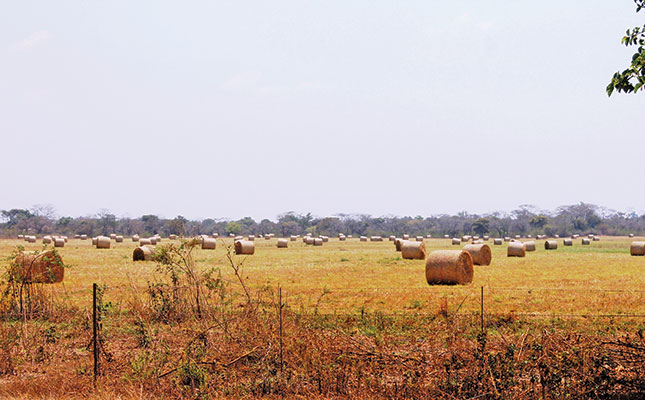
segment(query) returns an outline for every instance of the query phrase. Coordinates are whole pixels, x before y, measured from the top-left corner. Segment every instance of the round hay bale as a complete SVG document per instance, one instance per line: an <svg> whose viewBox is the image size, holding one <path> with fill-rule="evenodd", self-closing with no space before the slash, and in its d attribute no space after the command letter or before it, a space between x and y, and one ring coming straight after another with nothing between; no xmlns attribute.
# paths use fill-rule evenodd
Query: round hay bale
<svg viewBox="0 0 645 400"><path fill-rule="evenodd" d="M421 241L411 242L413 241L404 241L401 246L401 255L403 259L421 259L421 260L425 259L426 251L425 244Z"/></svg>
<svg viewBox="0 0 645 400"><path fill-rule="evenodd" d="M239 235L234 237L234 241L239 241L244 240L244 237Z"/></svg>
<svg viewBox="0 0 645 400"><path fill-rule="evenodd" d="M112 233L114 234L110 234L109 237L111 240L115 240L116 238L116 234Z"/></svg>
<svg viewBox="0 0 645 400"><path fill-rule="evenodd" d="M155 237L150 237L149 240L151 245L156 245L158 243L158 239Z"/></svg>
<svg viewBox="0 0 645 400"><path fill-rule="evenodd" d="M410 239L410 235L408 234L404 234L402 237L403 240L408 240Z"/></svg>
<svg viewBox="0 0 645 400"><path fill-rule="evenodd" d="M178 236L175 234L170 234L169 237L170 240L177 240Z"/></svg>
<svg viewBox="0 0 645 400"><path fill-rule="evenodd" d="M53 239L52 238L51 236L44 236L43 239L43 244L51 244Z"/></svg>
<svg viewBox="0 0 645 400"><path fill-rule="evenodd" d="M340 236L339 237L339 241L344 241L346 240L346 236L344 235Z"/></svg>
<svg viewBox="0 0 645 400"><path fill-rule="evenodd" d="M65 242L64 238L56 238L54 241L54 247L64 247L65 243Z"/></svg>
<svg viewBox="0 0 645 400"><path fill-rule="evenodd" d="M507 257L525 257L526 253L526 250L524 244L520 242L510 242L507 249Z"/></svg>
<svg viewBox="0 0 645 400"><path fill-rule="evenodd" d="M230 232L229 237L234 238L235 236L235 234L231 233Z"/></svg>
<svg viewBox="0 0 645 400"><path fill-rule="evenodd" d="M132 242L139 242L140 238L140 236L136 234L131 237Z"/></svg>
<svg viewBox="0 0 645 400"><path fill-rule="evenodd" d="M61 237L64 239L65 243L69 242L68 241L68 237L66 236Z"/></svg>
<svg viewBox="0 0 645 400"><path fill-rule="evenodd" d="M475 265L482 265L487 266L491 264L492 258L492 252L489 246L486 244L480 243L482 244L469 244L464 246L463 250L468 252L471 256Z"/></svg>
<svg viewBox="0 0 645 400"><path fill-rule="evenodd" d="M80 235L80 239L83 240L87 240L88 238L89 237L85 234L81 234L83 235Z"/></svg>
<svg viewBox="0 0 645 400"><path fill-rule="evenodd" d="M122 243L124 238L122 237L124 236L118 235L117 235L115 239L116 242L118 243Z"/></svg>
<svg viewBox="0 0 645 400"><path fill-rule="evenodd" d="M347 235L348 240L349 239L353 238L353 235Z"/></svg>
<svg viewBox="0 0 645 400"><path fill-rule="evenodd" d="M459 245L461 244L461 240L457 238L452 238L452 245Z"/></svg>
<svg viewBox="0 0 645 400"><path fill-rule="evenodd" d="M202 242L201 247L204 250L212 250L216 249L216 239L210 238L204 238Z"/></svg>
<svg viewBox="0 0 645 400"><path fill-rule="evenodd" d="M472 236L464 235L466 236L462 236L461 241L463 243L470 241L471 237Z"/></svg>
<svg viewBox="0 0 645 400"><path fill-rule="evenodd" d="M154 253L154 247L150 246L140 246L136 248L135 248L133 252L133 261L150 261Z"/></svg>
<svg viewBox="0 0 645 400"><path fill-rule="evenodd" d="M598 236L594 236L592 240L595 241L600 241L600 237Z"/></svg>
<svg viewBox="0 0 645 400"><path fill-rule="evenodd" d="M16 268L11 271L14 278L24 283L42 283L46 284L53 283L58 283L62 281L64 277L64 268L61 256L50 250L42 252L22 252L16 258Z"/></svg>
<svg viewBox="0 0 645 400"><path fill-rule="evenodd" d="M75 234L74 237L74 239L80 239L80 235L79 234Z"/></svg>
<svg viewBox="0 0 645 400"><path fill-rule="evenodd" d="M553 237L557 239L561 237L560 236L559 234L555 234L557 235L553 235L555 236Z"/></svg>
<svg viewBox="0 0 645 400"><path fill-rule="evenodd" d="M503 239L499 238L495 238L493 242L494 242L494 245L502 245L503 241Z"/></svg>
<svg viewBox="0 0 645 400"><path fill-rule="evenodd" d="M589 238L582 238L581 240L581 244L584 245L590 245L591 241Z"/></svg>
<svg viewBox="0 0 645 400"><path fill-rule="evenodd" d="M427 234L426 237L428 239L432 238L432 235L431 234Z"/></svg>
<svg viewBox="0 0 645 400"><path fill-rule="evenodd" d="M316 246L322 246L323 244L323 239L319 238L314 238L313 241L313 245Z"/></svg>
<svg viewBox="0 0 645 400"><path fill-rule="evenodd" d="M92 240L92 245L96 246L96 245L98 241L98 237L93 237Z"/></svg>
<svg viewBox="0 0 645 400"><path fill-rule="evenodd" d="M472 282L474 272L472 256L467 251L457 250L440 250L431 252L428 256L426 263L426 279L429 285L442 284L450 285L459 284L467 284Z"/></svg>
<svg viewBox="0 0 645 400"><path fill-rule="evenodd" d="M481 239L476 239L478 240L474 240L473 239L472 244L484 244L485 242Z"/></svg>
<svg viewBox="0 0 645 400"><path fill-rule="evenodd" d="M370 241L375 242L379 242L383 241L382 237L378 236L371 236L370 239Z"/></svg>
<svg viewBox="0 0 645 400"><path fill-rule="evenodd" d="M533 238L533 235L530 235L530 234L525 237L531 239Z"/></svg>
<svg viewBox="0 0 645 400"><path fill-rule="evenodd" d="M314 238L313 238L310 236L305 236L303 239L306 245L313 245L314 243Z"/></svg>
<svg viewBox="0 0 645 400"><path fill-rule="evenodd" d="M288 246L288 241L285 239L278 239L277 244L277 248L287 248Z"/></svg>
<svg viewBox="0 0 645 400"><path fill-rule="evenodd" d="M235 241L235 254L240 255L253 255L254 253L255 247L254 242L242 240L237 240L239 241Z"/></svg>
<svg viewBox="0 0 645 400"><path fill-rule="evenodd" d="M565 238L567 239L563 239L563 245L566 246L573 246L573 240L569 238Z"/></svg>
<svg viewBox="0 0 645 400"><path fill-rule="evenodd" d="M443 237L446 239L450 238L450 235L445 234Z"/></svg>
<svg viewBox="0 0 645 400"><path fill-rule="evenodd" d="M143 238L139 240L140 247L141 246L148 245L152 245L151 239Z"/></svg>
<svg viewBox="0 0 645 400"><path fill-rule="evenodd" d="M24 235L19 234L17 237L19 239L24 239Z"/></svg>
<svg viewBox="0 0 645 400"><path fill-rule="evenodd" d="M156 243L160 243L162 241L162 237L159 235L155 235L155 237Z"/></svg>
<svg viewBox="0 0 645 400"><path fill-rule="evenodd" d="M524 243L525 249L527 252L531 252L536 251L536 246L535 241L528 241Z"/></svg>
<svg viewBox="0 0 645 400"><path fill-rule="evenodd" d="M545 241L545 249L548 250L557 250L558 246L558 242L555 240L549 240Z"/></svg>
<svg viewBox="0 0 645 400"><path fill-rule="evenodd" d="M510 242L511 238L507 236L506 236L502 239L504 239L504 242Z"/></svg>
<svg viewBox="0 0 645 400"><path fill-rule="evenodd" d="M297 240L297 236L293 235L290 236L290 241L295 241Z"/></svg>
<svg viewBox="0 0 645 400"><path fill-rule="evenodd" d="M271 238L272 237L268 234L265 234L264 237L265 240L270 240Z"/></svg>
<svg viewBox="0 0 645 400"><path fill-rule="evenodd" d="M255 239L255 235L248 235L248 240L250 241L254 241Z"/></svg>
<svg viewBox="0 0 645 400"><path fill-rule="evenodd" d="M515 235L514 238L517 239L521 239L521 235Z"/></svg>
<svg viewBox="0 0 645 400"><path fill-rule="evenodd" d="M367 241L367 237L363 236L361 236L360 239L361 242L365 242Z"/></svg>
<svg viewBox="0 0 645 400"><path fill-rule="evenodd" d="M630 252L631 256L645 256L645 242L643 241L634 241L633 243L632 241L630 248Z"/></svg>
<svg viewBox="0 0 645 400"><path fill-rule="evenodd" d="M486 235L484 235L483 238L484 241L489 241L490 237Z"/></svg>
<svg viewBox="0 0 645 400"><path fill-rule="evenodd" d="M633 232L632 234L631 232L628 236L630 237L628 238L633 238L634 236Z"/></svg>
<svg viewBox="0 0 645 400"><path fill-rule="evenodd" d="M325 236L320 236L320 237L324 243L325 243L329 241L329 237Z"/></svg>
<svg viewBox="0 0 645 400"><path fill-rule="evenodd" d="M98 238L97 236L96 247L98 249L109 249L111 245L111 239L108 237L103 236L99 236Z"/></svg>
<svg viewBox="0 0 645 400"><path fill-rule="evenodd" d="M389 241L393 241L397 238L393 235L392 235L388 237Z"/></svg>
<svg viewBox="0 0 645 400"><path fill-rule="evenodd" d="M29 238L29 242L31 243L35 243L36 241L36 236L32 235Z"/></svg>
<svg viewBox="0 0 645 400"><path fill-rule="evenodd" d="M403 243L406 241L400 238L396 238L394 242L396 251L401 251Z"/></svg>
<svg viewBox="0 0 645 400"><path fill-rule="evenodd" d="M414 239L418 242L423 242L424 240L423 236L418 236Z"/></svg>

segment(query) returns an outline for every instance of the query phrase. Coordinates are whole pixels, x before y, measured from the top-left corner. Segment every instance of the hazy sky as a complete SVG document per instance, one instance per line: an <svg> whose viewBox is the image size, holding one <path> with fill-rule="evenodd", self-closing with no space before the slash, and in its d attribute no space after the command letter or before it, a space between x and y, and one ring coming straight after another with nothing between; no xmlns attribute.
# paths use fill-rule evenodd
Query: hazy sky
<svg viewBox="0 0 645 400"><path fill-rule="evenodd" d="M119 216L139 216L143 213L194 218L219 217L273 218L283 211L310 212L320 216L347 213L411 215L509 210L526 203L546 208L583 201L618 209L644 211L645 186L642 181L644 141L645 94L607 96L604 90L613 73L626 67L634 51L619 44L627 28L645 23L631 0L561 1L154 1L6 1L0 16L0 165L2 169L0 209L23 208L42 203L54 205L60 215L90 215L105 207Z"/></svg>

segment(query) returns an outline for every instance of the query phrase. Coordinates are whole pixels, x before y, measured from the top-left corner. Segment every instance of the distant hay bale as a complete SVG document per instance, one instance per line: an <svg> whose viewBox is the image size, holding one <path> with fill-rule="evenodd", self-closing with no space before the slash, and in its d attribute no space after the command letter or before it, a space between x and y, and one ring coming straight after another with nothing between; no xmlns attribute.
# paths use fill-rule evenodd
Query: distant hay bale
<svg viewBox="0 0 645 400"><path fill-rule="evenodd" d="M103 236L99 236L98 238L97 236L96 247L98 249L109 249L111 245L111 239L108 237Z"/></svg>
<svg viewBox="0 0 645 400"><path fill-rule="evenodd" d="M140 236L136 234L131 237L132 242L139 242L140 238Z"/></svg>
<svg viewBox="0 0 645 400"><path fill-rule="evenodd" d="M452 238L452 245L459 245L461 244L461 240L457 238Z"/></svg>
<svg viewBox="0 0 645 400"><path fill-rule="evenodd" d="M213 233L212 233L211 237L216 239L219 238L219 233L215 233L217 232Z"/></svg>
<svg viewBox="0 0 645 400"><path fill-rule="evenodd" d="M234 237L234 241L239 241L244 240L244 237L239 235Z"/></svg>
<svg viewBox="0 0 645 400"><path fill-rule="evenodd" d="M600 241L600 237L598 236L594 236L593 239L593 241Z"/></svg>
<svg viewBox="0 0 645 400"><path fill-rule="evenodd" d="M66 243L68 242L68 237L66 236L61 237L63 238Z"/></svg>
<svg viewBox="0 0 645 400"><path fill-rule="evenodd" d="M204 238L202 242L201 247L204 250L212 250L216 249L216 239L210 238Z"/></svg>
<svg viewBox="0 0 645 400"><path fill-rule="evenodd" d="M156 245L158 242L157 238L153 236L154 237L150 237L149 240L151 245ZM200 242L201 244L201 241Z"/></svg>
<svg viewBox="0 0 645 400"><path fill-rule="evenodd" d="M401 251L403 243L406 241L400 238L396 238L394 242L396 251Z"/></svg>
<svg viewBox="0 0 645 400"><path fill-rule="evenodd" d="M493 242L495 246L496 245L502 245L503 241L501 238L495 238Z"/></svg>
<svg viewBox="0 0 645 400"><path fill-rule="evenodd" d="M235 254L240 255L253 255L254 253L255 247L254 242L242 240L237 240L239 241L235 241Z"/></svg>
<svg viewBox="0 0 645 400"><path fill-rule="evenodd" d="M521 239L521 235L515 235L515 239Z"/></svg>
<svg viewBox="0 0 645 400"><path fill-rule="evenodd" d="M43 252L22 252L17 255L15 260L16 268L11 271L13 278L24 283L58 283L62 281L64 277L64 267L61 256L51 250Z"/></svg>
<svg viewBox="0 0 645 400"><path fill-rule="evenodd" d="M74 237L74 239L80 239L80 235L79 234L75 234Z"/></svg>
<svg viewBox="0 0 645 400"><path fill-rule="evenodd" d="M590 245L591 241L589 238L582 238L581 240L581 244L584 245Z"/></svg>
<svg viewBox="0 0 645 400"><path fill-rule="evenodd" d="M113 233L114 234L110 234L109 237L111 240L115 240L117 235Z"/></svg>
<svg viewBox="0 0 645 400"><path fill-rule="evenodd" d="M588 234L587 237L590 239L594 239L592 238L596 235L592 234Z"/></svg>
<svg viewBox="0 0 645 400"><path fill-rule="evenodd" d="M473 236L470 238L473 240L478 240L481 238L477 235Z"/></svg>
<svg viewBox="0 0 645 400"><path fill-rule="evenodd" d="M395 241L396 237L397 236L392 235L388 237L389 241L393 241L391 242Z"/></svg>
<svg viewBox="0 0 645 400"><path fill-rule="evenodd" d="M510 242L511 238L508 236L506 236L503 238L505 242Z"/></svg>
<svg viewBox="0 0 645 400"><path fill-rule="evenodd" d="M630 237L628 238L633 238L634 236L633 232L632 234L631 232L628 236Z"/></svg>
<svg viewBox="0 0 645 400"><path fill-rule="evenodd" d="M147 261L151 260L154 253L154 247L150 246L140 246L136 248L135 248L133 252L133 261Z"/></svg>
<svg viewBox="0 0 645 400"><path fill-rule="evenodd" d="M520 242L510 242L507 249L507 257L525 257L526 250L524 244Z"/></svg>
<svg viewBox="0 0 645 400"><path fill-rule="evenodd" d="M471 256L475 265L480 265L487 266L491 264L492 256L492 252L490 248L487 244L469 244L464 246L463 250L468 252Z"/></svg>
<svg viewBox="0 0 645 400"><path fill-rule="evenodd" d="M253 241L255 240L255 236L253 235L248 235L248 239L249 241Z"/></svg>
<svg viewBox="0 0 645 400"><path fill-rule="evenodd" d="M155 237L156 243L160 243L162 241L162 237L159 235L155 235Z"/></svg>
<svg viewBox="0 0 645 400"><path fill-rule="evenodd" d="M404 259L425 259L426 251L425 245L421 240L420 242L404 241L401 246L401 257Z"/></svg>
<svg viewBox="0 0 645 400"><path fill-rule="evenodd" d="M409 234L405 234L402 236L403 240L408 240L410 239L410 235Z"/></svg>
<svg viewBox="0 0 645 400"><path fill-rule="evenodd" d="M557 250L558 246L558 242L555 240L548 240L546 241L545 242L545 250Z"/></svg>
<svg viewBox="0 0 645 400"><path fill-rule="evenodd" d="M329 241L329 237L325 236L320 236L320 237L324 243L325 243Z"/></svg>
<svg viewBox="0 0 645 400"><path fill-rule="evenodd" d="M443 237L446 239L450 238L450 235L445 234Z"/></svg>
<svg viewBox="0 0 645 400"><path fill-rule="evenodd" d="M89 237L85 234L81 234L83 235L80 235L80 239L83 240L87 240L88 238Z"/></svg>
<svg viewBox="0 0 645 400"><path fill-rule="evenodd" d="M573 240L569 238L565 238L564 240L563 238L563 245L566 246L573 246Z"/></svg>
<svg viewBox="0 0 645 400"><path fill-rule="evenodd" d="M235 234L231 233L230 232L229 237L234 238L235 236Z"/></svg>
<svg viewBox="0 0 645 400"><path fill-rule="evenodd" d="M442 284L450 285L459 284L467 284L472 282L474 272L472 256L467 251L457 250L440 250L431 252L428 256L426 263L426 280L429 285Z"/></svg>
<svg viewBox="0 0 645 400"><path fill-rule="evenodd" d="M35 243L37 238L35 237L37 236L32 235L30 236L29 237L28 242L31 243Z"/></svg>
<svg viewBox="0 0 645 400"><path fill-rule="evenodd" d="M303 239L304 243L308 245L313 245L314 243L314 238L313 238L310 236L305 236Z"/></svg>
<svg viewBox="0 0 645 400"><path fill-rule="evenodd" d="M152 245L151 239L143 238L139 240L140 247L141 246L148 245Z"/></svg>
<svg viewBox="0 0 645 400"><path fill-rule="evenodd" d="M559 234L555 234L554 237L555 238L557 239L561 237L560 236Z"/></svg>
<svg viewBox="0 0 645 400"><path fill-rule="evenodd" d="M124 239L123 236L119 235L117 235L115 239L116 242L118 243L122 243Z"/></svg>
<svg viewBox="0 0 645 400"><path fill-rule="evenodd" d="M293 235L290 236L290 241L295 241L297 240L297 236Z"/></svg>
<svg viewBox="0 0 645 400"><path fill-rule="evenodd" d="M64 238L56 238L54 241L54 247L64 247L65 243L65 242Z"/></svg>
<svg viewBox="0 0 645 400"><path fill-rule="evenodd" d="M340 236L339 237L339 241L344 241L346 240L346 236L344 235Z"/></svg>
<svg viewBox="0 0 645 400"><path fill-rule="evenodd" d="M43 239L43 244L51 244L52 242L52 237L50 236L44 236Z"/></svg>
<svg viewBox="0 0 645 400"><path fill-rule="evenodd" d="M367 237L363 236L361 236L360 239L361 242L365 242L367 241Z"/></svg>
<svg viewBox="0 0 645 400"><path fill-rule="evenodd" d="M96 245L98 241L98 237L93 237L92 240L92 245L96 246Z"/></svg>
<svg viewBox="0 0 645 400"><path fill-rule="evenodd" d="M371 236L370 239L370 241L376 242L380 242L383 241L383 238L379 236Z"/></svg>
<svg viewBox="0 0 645 400"><path fill-rule="evenodd" d="M353 235L347 235L348 240L349 239L353 238Z"/></svg>
<svg viewBox="0 0 645 400"><path fill-rule="evenodd" d="M645 242L643 241L634 241L633 243L632 241L630 248L630 252L631 256L645 256Z"/></svg>
<svg viewBox="0 0 645 400"><path fill-rule="evenodd" d="M278 239L277 243L277 247L280 248L286 248L288 247L288 243L287 239Z"/></svg>
<svg viewBox="0 0 645 400"><path fill-rule="evenodd" d="M417 236L416 239L417 242L423 242L424 240L423 236Z"/></svg>
<svg viewBox="0 0 645 400"><path fill-rule="evenodd" d="M176 240L178 238L176 234L170 234L169 237L170 240Z"/></svg>
<svg viewBox="0 0 645 400"><path fill-rule="evenodd" d="M483 244L485 243L484 240L480 239L476 239L478 240L474 240L473 239L472 244Z"/></svg>
<svg viewBox="0 0 645 400"><path fill-rule="evenodd" d="M265 240L269 240L271 239L271 235L269 234L265 234L264 237Z"/></svg>
<svg viewBox="0 0 645 400"><path fill-rule="evenodd" d="M525 237L531 239L533 238L533 235L530 235L530 234Z"/></svg>
<svg viewBox="0 0 645 400"><path fill-rule="evenodd" d="M490 237L486 235L484 235L483 238L484 241L489 241Z"/></svg>
<svg viewBox="0 0 645 400"><path fill-rule="evenodd" d="M323 244L323 239L319 238L314 238L313 241L313 245L316 246L322 246Z"/></svg>
<svg viewBox="0 0 645 400"><path fill-rule="evenodd" d="M24 235L19 234L17 237L19 239L24 239Z"/></svg>
<svg viewBox="0 0 645 400"><path fill-rule="evenodd" d="M531 252L536 251L536 246L535 241L528 241L524 243L525 249L527 252Z"/></svg>
<svg viewBox="0 0 645 400"><path fill-rule="evenodd" d="M461 241L463 243L470 241L471 236L465 235L466 236L462 236Z"/></svg>

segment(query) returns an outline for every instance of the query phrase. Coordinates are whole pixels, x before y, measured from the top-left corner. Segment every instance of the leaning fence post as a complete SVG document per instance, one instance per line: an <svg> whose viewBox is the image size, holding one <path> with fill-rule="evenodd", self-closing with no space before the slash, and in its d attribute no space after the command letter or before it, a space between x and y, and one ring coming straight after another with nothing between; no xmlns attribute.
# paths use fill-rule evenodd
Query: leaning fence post
<svg viewBox="0 0 645 400"><path fill-rule="evenodd" d="M92 339L93 344L94 378L94 384L96 387L96 383L99 372L99 352L97 336L98 325L97 322L97 284L93 282L93 341Z"/></svg>
<svg viewBox="0 0 645 400"><path fill-rule="evenodd" d="M484 290L483 286L481 286L480 304L480 317L481 327L481 331L484 332Z"/></svg>

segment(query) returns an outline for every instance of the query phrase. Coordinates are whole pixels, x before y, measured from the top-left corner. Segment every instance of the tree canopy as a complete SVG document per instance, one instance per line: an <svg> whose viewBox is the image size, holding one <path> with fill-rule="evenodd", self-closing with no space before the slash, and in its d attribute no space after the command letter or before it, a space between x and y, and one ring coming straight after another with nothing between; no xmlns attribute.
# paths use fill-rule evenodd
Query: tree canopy
<svg viewBox="0 0 645 400"><path fill-rule="evenodd" d="M627 29L626 34L622 39L622 44L628 47L633 46L637 46L637 50L632 57L631 63L627 69L615 73L606 89L608 96L611 96L614 91L629 93L635 93L644 89L645 81L645 24L642 27L638 26L631 29ZM645 0L634 0L636 7L636 13L645 8Z"/></svg>

